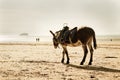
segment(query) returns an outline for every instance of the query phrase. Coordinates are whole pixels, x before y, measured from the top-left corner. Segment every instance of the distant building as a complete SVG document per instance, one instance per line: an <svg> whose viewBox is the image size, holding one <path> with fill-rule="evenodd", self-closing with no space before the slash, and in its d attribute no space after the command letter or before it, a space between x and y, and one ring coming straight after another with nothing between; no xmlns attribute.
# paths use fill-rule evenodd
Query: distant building
<svg viewBox="0 0 120 80"><path fill-rule="evenodd" d="M21 33L20 36L28 36L30 34L26 33Z"/></svg>

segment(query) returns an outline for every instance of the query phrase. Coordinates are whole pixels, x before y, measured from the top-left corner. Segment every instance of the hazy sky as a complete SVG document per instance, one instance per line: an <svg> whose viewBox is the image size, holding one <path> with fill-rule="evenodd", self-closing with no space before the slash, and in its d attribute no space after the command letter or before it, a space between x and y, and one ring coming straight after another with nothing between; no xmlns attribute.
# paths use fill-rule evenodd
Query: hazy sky
<svg viewBox="0 0 120 80"><path fill-rule="evenodd" d="M13 34L28 33L31 35L50 35L49 30L53 30L54 32L57 30L62 29L64 23L68 23L68 25L71 28L78 26L79 27L84 25L92 27L96 32L97 35L108 35L106 34L115 35L120 35L120 0L0 0L0 34Z"/></svg>

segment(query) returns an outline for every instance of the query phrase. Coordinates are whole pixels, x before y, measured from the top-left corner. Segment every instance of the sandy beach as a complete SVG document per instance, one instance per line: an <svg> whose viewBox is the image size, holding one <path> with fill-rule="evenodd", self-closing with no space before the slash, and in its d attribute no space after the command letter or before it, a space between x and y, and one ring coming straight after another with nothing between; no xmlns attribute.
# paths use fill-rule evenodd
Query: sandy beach
<svg viewBox="0 0 120 80"><path fill-rule="evenodd" d="M0 45L0 80L120 80L120 41L98 41L98 48L94 51L93 64L94 65L88 65L89 57L89 52L86 61L84 65L80 65L83 55L83 51L81 47L82 46L76 47L68 47L68 50L70 58L70 64L63 64L61 63L62 53L62 48L54 49L52 42L8 42L1 42Z"/></svg>

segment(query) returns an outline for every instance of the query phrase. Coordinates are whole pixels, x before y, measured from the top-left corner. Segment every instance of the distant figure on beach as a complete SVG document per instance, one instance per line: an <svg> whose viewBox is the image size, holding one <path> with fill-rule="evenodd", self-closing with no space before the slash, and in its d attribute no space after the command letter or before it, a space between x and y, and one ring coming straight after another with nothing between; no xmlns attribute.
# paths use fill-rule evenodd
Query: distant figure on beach
<svg viewBox="0 0 120 80"><path fill-rule="evenodd" d="M39 42L40 39L38 38L36 38L36 42Z"/></svg>
<svg viewBox="0 0 120 80"><path fill-rule="evenodd" d="M112 39L109 40L112 41Z"/></svg>

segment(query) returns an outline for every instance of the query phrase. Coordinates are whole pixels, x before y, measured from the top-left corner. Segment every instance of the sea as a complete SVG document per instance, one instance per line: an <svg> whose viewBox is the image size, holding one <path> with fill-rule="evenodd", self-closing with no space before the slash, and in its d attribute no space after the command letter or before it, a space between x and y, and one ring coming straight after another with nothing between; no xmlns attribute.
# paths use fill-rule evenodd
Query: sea
<svg viewBox="0 0 120 80"><path fill-rule="evenodd" d="M30 36L26 35L28 36L14 35L0 35L0 42L51 42L52 40L52 36ZM98 41L120 41L120 35L97 35L96 38Z"/></svg>

